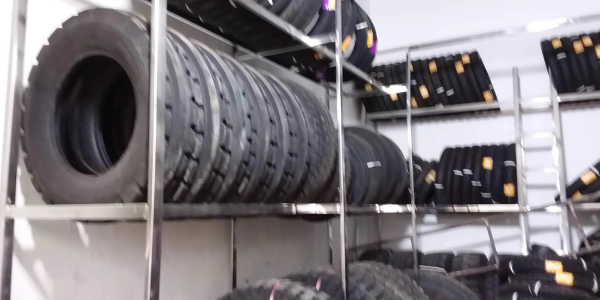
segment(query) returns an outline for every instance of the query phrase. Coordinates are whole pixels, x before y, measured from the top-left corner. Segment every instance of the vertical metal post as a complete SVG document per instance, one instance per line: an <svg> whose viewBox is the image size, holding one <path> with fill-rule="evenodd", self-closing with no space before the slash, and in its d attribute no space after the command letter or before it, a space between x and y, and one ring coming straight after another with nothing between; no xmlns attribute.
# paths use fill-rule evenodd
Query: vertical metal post
<svg viewBox="0 0 600 300"><path fill-rule="evenodd" d="M231 232L231 245L230 249L231 269L232 282L231 284L232 290L236 288L237 288L237 260L236 227L236 218L231 218L230 228Z"/></svg>
<svg viewBox="0 0 600 300"><path fill-rule="evenodd" d="M336 38L335 42L336 54L335 64L336 68L336 106L338 129L338 158L340 213L340 260L341 264L340 273L342 277L342 287L346 298L347 295L347 263L346 259L347 249L346 241L347 235L346 223L347 219L346 212L345 175L345 150L344 133L343 110L343 65L342 36L342 0L336 0ZM351 5L347 3L345 5Z"/></svg>
<svg viewBox="0 0 600 300"><path fill-rule="evenodd" d="M525 212L529 207L527 195L527 186L525 172L525 159L523 143L523 130L521 104L521 91L519 71L515 66L512 71L513 83L514 113L516 158L517 180L517 189L518 203L520 211L519 220L522 244L522 251L523 255L528 255L530 250L530 230L529 216L528 212Z"/></svg>
<svg viewBox="0 0 600 300"><path fill-rule="evenodd" d="M20 100L24 91L23 78L24 52L28 0L13 0L9 50L8 79L5 112L4 142L2 146L2 153L0 181L0 196L3 201L0 205L0 239L3 243L0 249L1 268L0 277L0 300L9 300L11 296L12 265L14 234L14 221L6 218L6 206L15 202L16 192L17 169L19 156L19 135L21 112Z"/></svg>
<svg viewBox="0 0 600 300"><path fill-rule="evenodd" d="M165 122L164 118L165 112L164 100L165 94L166 62L166 0L153 0L151 24L150 73L150 103L149 128L148 167L148 206L146 246L146 261L147 265L145 295L145 300L159 300L160 291L161 251L163 214L163 188L165 141Z"/></svg>
<svg viewBox="0 0 600 300"><path fill-rule="evenodd" d="M561 202L564 203L567 201L566 188L566 180L564 154L561 114L559 104L559 97L550 76L550 84L551 100L554 131L555 140L553 146L553 154L557 171L557 180L556 184L559 192ZM565 255L572 253L572 247L571 232L569 218L569 210L573 206L563 206L561 209L559 223L559 230L561 237L561 247Z"/></svg>
<svg viewBox="0 0 600 300"><path fill-rule="evenodd" d="M328 249L328 253L329 265L333 265L333 237L332 224L331 219L328 219L327 222L327 237Z"/></svg>
<svg viewBox="0 0 600 300"><path fill-rule="evenodd" d="M417 242L416 215L415 188L414 177L413 152L412 120L411 81L411 51L409 47L406 54L406 82L407 120L406 118L407 126L408 158L411 204L412 235L413 260L414 264L413 265L415 273L418 275L418 246Z"/></svg>

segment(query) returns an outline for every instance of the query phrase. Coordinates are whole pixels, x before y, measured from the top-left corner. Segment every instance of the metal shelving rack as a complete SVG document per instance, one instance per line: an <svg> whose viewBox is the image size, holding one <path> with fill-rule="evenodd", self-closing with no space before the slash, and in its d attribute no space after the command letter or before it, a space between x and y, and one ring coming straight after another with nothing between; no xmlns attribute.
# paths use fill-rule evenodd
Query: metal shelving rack
<svg viewBox="0 0 600 300"><path fill-rule="evenodd" d="M417 235L424 234L417 232L416 217L417 213L507 213L523 215L535 209L524 205L500 206L486 205L460 205L430 208L416 207L413 194L410 205L373 205L361 207L346 207L344 176L340 176L340 202L331 204L218 205L204 204L175 205L163 203L163 172L164 139L156 137L164 136L164 81L157 79L164 77L166 56L165 47L167 17L188 25L188 30L233 46L241 53L240 60L298 50L297 48L258 54L236 46L230 42L194 24L167 13L166 0L152 0L153 4L137 0L151 12L151 78L149 132L148 203L80 205L15 205L17 169L19 149L20 99L25 88L22 81L28 0L13 0L8 91L6 111L11 113L6 115L5 142L0 175L0 192L5 202L0 208L0 240L4 241L1 248L0 300L10 300L14 229L14 219L78 221L76 220L109 221L142 220L147 223L145 300L159 300L162 228L163 220L187 218L231 218L232 262L233 288L236 274L235 217L244 217L287 215L339 215L341 270L343 287L346 288L346 266L347 260L346 225L347 215L378 214L397 214L410 213L412 217L412 233L413 251L416 256ZM322 45L331 42L331 38L312 38L305 35L269 12L251 0L233 0L291 36L308 48L312 48L335 62L337 71L335 89L337 118L338 124L343 124L343 68L377 89L389 94L397 93L403 86L410 100L410 89L406 90L406 85L385 87L354 66L344 61L342 57L341 9L336 10L335 52ZM413 174L412 161L412 118L491 110L503 112L508 111L501 107L468 105L440 110L416 109L411 111L409 102L407 112L393 112L386 114L370 114L366 117L372 121L405 118L408 126L409 160L409 174ZM407 51L406 60L410 61L411 50L416 50L526 32L528 28L525 27L436 42L397 48L391 51ZM592 94L553 97L538 109L556 107L552 102L579 101L580 97L590 97ZM339 155L338 171L344 175L343 127L338 125ZM593 203L573 204L567 201L572 211L600 211L600 205ZM561 22L557 27L600 19L600 14ZM549 206L537 210L565 213L564 204ZM331 240L332 230L331 222L328 222L329 255L331 260L332 244ZM492 246L494 242L489 225L488 218L480 219L487 227ZM410 188L414 191L414 178L410 175ZM336 0L336 7L341 7L343 0ZM407 70L407 78L410 83L410 70ZM334 88L327 84L327 91Z"/></svg>

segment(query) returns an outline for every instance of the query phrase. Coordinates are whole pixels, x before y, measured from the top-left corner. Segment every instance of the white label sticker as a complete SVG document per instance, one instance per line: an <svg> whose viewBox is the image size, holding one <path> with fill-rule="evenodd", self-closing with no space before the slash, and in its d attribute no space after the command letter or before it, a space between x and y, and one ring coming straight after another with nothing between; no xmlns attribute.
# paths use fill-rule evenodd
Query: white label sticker
<svg viewBox="0 0 600 300"><path fill-rule="evenodd" d="M505 166L510 167L516 167L516 163L513 161L505 161L504 164Z"/></svg>
<svg viewBox="0 0 600 300"><path fill-rule="evenodd" d="M481 193L481 196L484 198L491 198L491 193Z"/></svg>
<svg viewBox="0 0 600 300"><path fill-rule="evenodd" d="M598 175L600 175L599 171L593 166L590 166L590 170L591 170Z"/></svg>
<svg viewBox="0 0 600 300"><path fill-rule="evenodd" d="M411 80L411 85L416 85L417 84L416 80Z"/></svg>
<svg viewBox="0 0 600 300"><path fill-rule="evenodd" d="M446 91L446 95L449 96L455 95L454 94L454 90L452 89L450 89Z"/></svg>
<svg viewBox="0 0 600 300"><path fill-rule="evenodd" d="M440 94L444 93L444 91L445 91L443 87L440 87L436 89L437 93Z"/></svg>
<svg viewBox="0 0 600 300"><path fill-rule="evenodd" d="M462 172L459 170L453 170L454 174L458 176L463 176Z"/></svg>
<svg viewBox="0 0 600 300"><path fill-rule="evenodd" d="M566 58L566 54L564 53L560 53L558 54L557 55L557 59L562 59Z"/></svg>
<svg viewBox="0 0 600 300"><path fill-rule="evenodd" d="M375 161L371 162L368 162L367 165L368 168L379 167L381 167L381 165L380 161Z"/></svg>
<svg viewBox="0 0 600 300"><path fill-rule="evenodd" d="M356 30L361 30L367 28L368 26L367 22L363 22L356 25Z"/></svg>
<svg viewBox="0 0 600 300"><path fill-rule="evenodd" d="M444 189L443 184L436 183L435 185L434 183L435 188L438 189L443 189L443 187Z"/></svg>
<svg viewBox="0 0 600 300"><path fill-rule="evenodd" d="M481 182L479 181L472 181L472 185L475 186L479 186L480 187L481 186Z"/></svg>
<svg viewBox="0 0 600 300"><path fill-rule="evenodd" d="M420 170L418 171L422 171L422 170L421 166L414 164L414 168Z"/></svg>
<svg viewBox="0 0 600 300"><path fill-rule="evenodd" d="M463 174L468 175L473 175L472 170L468 169L463 169Z"/></svg>

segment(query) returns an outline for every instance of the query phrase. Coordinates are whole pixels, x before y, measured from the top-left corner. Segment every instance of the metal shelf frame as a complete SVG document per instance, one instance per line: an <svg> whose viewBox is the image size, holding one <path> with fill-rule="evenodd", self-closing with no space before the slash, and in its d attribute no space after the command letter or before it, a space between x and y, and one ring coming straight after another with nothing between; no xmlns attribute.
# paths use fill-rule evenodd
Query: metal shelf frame
<svg viewBox="0 0 600 300"><path fill-rule="evenodd" d="M419 235L424 234L417 231L416 214L439 213L476 213L493 214L497 213L526 215L533 209L522 203L515 205L459 205L439 207L416 207L414 193L411 193L411 205L373 205L361 207L347 207L345 191L344 137L343 126L338 126L339 164L338 162L340 203L326 204L223 205L194 204L186 205L164 204L163 194L164 142L164 102L165 92L164 79L166 60L167 0L153 0L151 4L146 4L151 10L150 105L148 159L148 196L147 203L82 205L15 205L17 170L19 151L19 128L21 113L19 102L24 90L23 77L25 40L28 0L13 0L12 20L11 24L8 92L6 106L6 122L0 174L0 194L4 202L0 207L0 239L3 243L0 249L0 300L9 300L10 296L14 234L14 219L53 220L146 221L146 274L144 300L158 300L160 292L162 228L164 219L201 218L231 218L231 259L232 288L236 288L236 218L289 215L334 215L339 217L340 248L342 285L346 291L347 243L347 215L412 214L412 232L411 237L415 259L414 269L418 269L416 255ZM389 114L369 114L366 118L374 122L386 119L405 118L407 127L409 174L413 174L413 117L444 115L439 110L411 109L409 85L384 86L359 69L345 61L342 54L342 9L336 9L335 52L322 45L332 41L331 36L315 38L308 37L266 10L251 0L233 0L266 20L306 46L314 49L335 62L336 69L335 98L338 124L344 124L343 105L345 95L342 90L344 68L384 93L393 94L406 91L408 109L404 112L393 112ZM411 51L531 31L531 26L524 29L497 31L472 36L398 48L392 51L406 50L406 60L410 61ZM254 56L262 60L267 56L297 49L285 49L258 54L239 47L195 25L190 25L192 31L205 36L211 36L240 51L241 55L236 57L242 61ZM569 211L575 216L575 211L600 211L600 204L592 203L572 204L570 200L562 203L544 208L545 212L565 214ZM582 101L582 95L552 95L546 103L540 104L538 109L552 109L556 113L558 108L557 102ZM556 21L551 29L594 20L600 20L600 14ZM498 103L497 107L468 105L445 110L454 113L494 110L505 111ZM329 259L333 261L332 223L328 222ZM486 227L496 256L492 233L487 218L482 220ZM410 189L414 190L414 177L410 175ZM523 107L518 104L513 111L522 111ZM407 83L410 83L410 71L407 67ZM335 0L338 8L342 6L342 0ZM593 247L587 247L590 252L600 250ZM326 90L333 89L329 84L325 84Z"/></svg>

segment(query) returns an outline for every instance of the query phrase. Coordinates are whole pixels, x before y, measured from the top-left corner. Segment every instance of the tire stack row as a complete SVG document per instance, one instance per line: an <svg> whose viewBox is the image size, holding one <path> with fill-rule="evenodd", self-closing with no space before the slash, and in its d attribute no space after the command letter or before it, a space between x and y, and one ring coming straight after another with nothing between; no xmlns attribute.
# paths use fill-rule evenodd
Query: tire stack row
<svg viewBox="0 0 600 300"><path fill-rule="evenodd" d="M439 273L448 273L468 270L476 268L488 266L489 263L486 255L481 253L462 253L456 254L449 252L432 253L424 254L419 251L417 257L417 262L419 266L424 266L437 268ZM497 274L492 274L475 275L462 277L458 277L456 280L460 282L474 295L474 299L489 300L497 300L499 282ZM364 252L359 258L360 261L374 261L386 264L406 272L413 269L414 260L412 251L395 251L391 249L378 249ZM440 300L446 298L436 298Z"/></svg>
<svg viewBox="0 0 600 300"><path fill-rule="evenodd" d="M412 108L431 107L436 107L440 108L451 105L467 103L484 102L493 102L498 100L490 78L478 51L473 52L411 61L411 104ZM406 62L375 66L370 72L372 77L377 79L386 86L399 84L406 85ZM368 112L376 112L406 109L406 93L364 98L363 103ZM367 84L364 89L371 90L371 86Z"/></svg>
<svg viewBox="0 0 600 300"><path fill-rule="evenodd" d="M384 264L373 262L357 262L348 265L347 276L347 298L342 288L342 280L340 274L330 267L290 274L277 279L266 280L240 288L234 290L219 300L261 300L265 299L280 300L414 300L475 300L479 299L468 288L459 282L447 276L433 272L424 271L420 272L418 277L410 270L402 271Z"/></svg>
<svg viewBox="0 0 600 300"><path fill-rule="evenodd" d="M545 62L547 68L558 93L569 93L590 92L600 90L600 33L593 33L567 36L568 37L559 37L541 41L541 47Z"/></svg>
<svg viewBox="0 0 600 300"><path fill-rule="evenodd" d="M405 203L408 195L408 172L405 158L401 151L395 143L386 137L364 128L354 127L345 127L345 141L349 151L348 155L349 159L346 169L350 168L352 176L349 183L348 204L353 205L378 204L398 204Z"/></svg>
<svg viewBox="0 0 600 300"><path fill-rule="evenodd" d="M169 32L166 45L167 59L165 110L164 194L166 202L241 203L332 202L337 190L336 164L337 152L334 124L324 103L309 91L293 82L282 80L239 63L227 55L217 53L199 42L190 40L175 32ZM48 203L76 203L137 202L144 201L147 187L147 159L149 102L149 32L147 23L135 15L108 9L91 9L71 18L55 31L39 53L37 66L32 69L23 102L22 139L26 165L34 185Z"/></svg>
<svg viewBox="0 0 600 300"><path fill-rule="evenodd" d="M600 162L598 162L587 169L574 181L567 186L566 190L566 194L567 198L576 201L586 195L597 193L600 189L600 180L597 179L600 175L599 170L600 166ZM556 196L556 201L560 201L560 196Z"/></svg>
<svg viewBox="0 0 600 300"><path fill-rule="evenodd" d="M516 167L516 153L514 144L505 145L487 145L468 147L446 148L441 156L435 184L436 189L433 201L433 205L488 204L517 204Z"/></svg>
<svg viewBox="0 0 600 300"><path fill-rule="evenodd" d="M297 45L297 41L233 1L223 0L170 0L169 3L175 11L201 21L203 25L215 28L219 34L223 34L257 52L279 49ZM335 33L335 17L336 5L334 0L260 0L256 2L266 9L305 34L312 37L327 35ZM345 59L360 69L366 71L370 69L377 51L377 36L373 22L362 8L352 0L344 0L342 7L342 28L343 42L342 46ZM309 49L274 55L269 58L286 67L293 67L298 71L310 77L335 81L335 67L330 66L330 61L320 56L315 56L315 52ZM329 43L325 45L333 50L335 43ZM350 74L346 74L346 78L350 78Z"/></svg>
<svg viewBox="0 0 600 300"><path fill-rule="evenodd" d="M421 205L429 203L434 195L437 173L439 170L439 161L426 161L416 155L413 155L414 167L413 165L414 175L415 197L415 203Z"/></svg>

